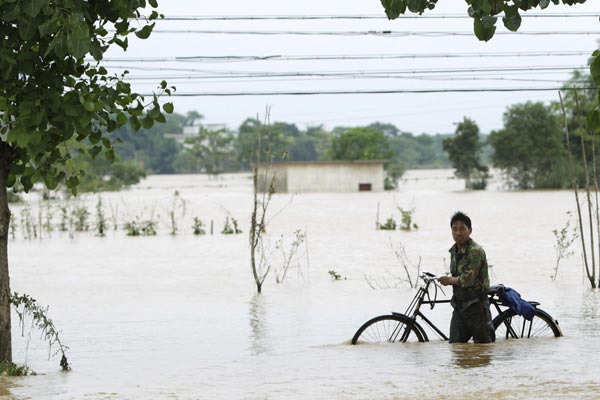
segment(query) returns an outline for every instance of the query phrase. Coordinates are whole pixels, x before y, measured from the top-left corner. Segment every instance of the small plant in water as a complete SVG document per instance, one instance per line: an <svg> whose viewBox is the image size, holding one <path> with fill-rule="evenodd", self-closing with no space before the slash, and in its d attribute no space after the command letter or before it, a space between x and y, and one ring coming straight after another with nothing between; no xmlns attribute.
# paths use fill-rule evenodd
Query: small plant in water
<svg viewBox="0 0 600 400"><path fill-rule="evenodd" d="M172 204L169 214L171 226L171 235L175 236L179 230L178 225L179 219L185 216L186 210L186 204L184 199L180 195L178 191L175 191L173 195Z"/></svg>
<svg viewBox="0 0 600 400"><path fill-rule="evenodd" d="M82 205L73 207L72 215L74 223L74 227L75 231L79 232L88 231L89 229L89 224L88 220L90 213L86 207Z"/></svg>
<svg viewBox="0 0 600 400"><path fill-rule="evenodd" d="M47 317L48 307L41 307L36 300L30 296L26 294L21 295L15 292L10 297L10 301L19 318L21 328L23 333L25 325L25 316L28 315L32 318L32 324L36 326L41 331L43 338L49 343L48 356L50 358L58 354L62 354L60 365L63 371L68 371L71 369L66 356L66 351L68 347L62 344L59 336L59 332L56 328L52 320ZM58 346L56 351L52 353L52 346ZM28 372L28 368L24 371Z"/></svg>
<svg viewBox="0 0 600 400"><path fill-rule="evenodd" d="M59 207L60 215L59 230L63 232L64 232L68 231L69 227L69 218L68 207L63 205Z"/></svg>
<svg viewBox="0 0 600 400"><path fill-rule="evenodd" d="M242 233L238 226L238 222L235 218L231 217L231 223L230 225L229 218L230 217L226 217L225 224L223 229L221 233L224 234L238 234Z"/></svg>
<svg viewBox="0 0 600 400"><path fill-rule="evenodd" d="M21 210L21 226L23 231L23 235L25 239L30 240L36 235L35 230L35 224L33 220L30 206L27 203Z"/></svg>
<svg viewBox="0 0 600 400"><path fill-rule="evenodd" d="M275 270L276 278L276 282L280 283L284 282L291 265L292 261L296 255L300 247L305 241L305 234L300 230L294 231L294 239L290 246L289 252L286 252L283 242L283 234L280 238L276 243L275 246L276 249L280 250L283 260L283 264L281 270L277 269ZM298 271L301 276L300 266L298 262Z"/></svg>
<svg viewBox="0 0 600 400"><path fill-rule="evenodd" d="M107 226L107 221L104 212L102 198L98 196L98 200L96 206L96 235L103 238L106 234Z"/></svg>
<svg viewBox="0 0 600 400"><path fill-rule="evenodd" d="M196 217L194 217L192 227L194 236L195 235L203 235L206 233L204 228L204 224L200 218Z"/></svg>
<svg viewBox="0 0 600 400"><path fill-rule="evenodd" d="M384 224L380 224L379 227L380 230L396 230L397 226L397 224L393 217L389 217Z"/></svg>
<svg viewBox="0 0 600 400"><path fill-rule="evenodd" d="M127 236L140 236L141 234L141 230L139 226L139 221L135 220L131 220L133 221L125 222L124 227L126 231Z"/></svg>
<svg viewBox="0 0 600 400"><path fill-rule="evenodd" d="M343 277L334 270L329 270L328 272L329 274L332 278L333 279L337 281L338 280L346 279L347 278Z"/></svg>
<svg viewBox="0 0 600 400"><path fill-rule="evenodd" d="M411 210L406 210L400 207L398 207L399 212L400 210L401 216L401 224L399 228L400 230L409 231L413 230L414 229L418 229L418 225L415 223L413 221L414 208L410 209Z"/></svg>
<svg viewBox="0 0 600 400"><path fill-rule="evenodd" d="M571 227L571 212L567 212L569 218L565 226L561 230L556 229L552 231L555 237L556 242L554 246L556 253L556 263L554 269L554 273L551 279L555 280L557 276L559 265L562 260L571 256L574 254L574 250L570 250L571 246L575 240L579 237L576 227Z"/></svg>
<svg viewBox="0 0 600 400"><path fill-rule="evenodd" d="M54 229L52 222L54 215L53 209L52 208L50 202L46 201L45 204L45 218L42 228L50 235L51 233Z"/></svg>

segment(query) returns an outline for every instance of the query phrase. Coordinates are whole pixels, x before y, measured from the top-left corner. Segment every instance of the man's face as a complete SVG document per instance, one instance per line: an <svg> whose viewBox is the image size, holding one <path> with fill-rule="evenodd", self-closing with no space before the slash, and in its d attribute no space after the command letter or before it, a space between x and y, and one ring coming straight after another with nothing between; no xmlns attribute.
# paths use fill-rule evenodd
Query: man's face
<svg viewBox="0 0 600 400"><path fill-rule="evenodd" d="M464 247L470 238L471 230L466 226L464 222L460 221L455 221L451 227L452 232L452 236L456 244L460 247Z"/></svg>

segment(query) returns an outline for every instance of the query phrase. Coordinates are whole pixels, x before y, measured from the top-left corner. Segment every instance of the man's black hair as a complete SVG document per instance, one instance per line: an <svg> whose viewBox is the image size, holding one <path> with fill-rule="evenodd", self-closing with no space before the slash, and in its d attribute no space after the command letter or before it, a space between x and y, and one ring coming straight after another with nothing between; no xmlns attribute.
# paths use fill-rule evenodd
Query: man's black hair
<svg viewBox="0 0 600 400"><path fill-rule="evenodd" d="M450 223L451 228L453 224L453 223L457 221L461 221L470 229L468 230L472 230L471 219L465 214L463 212L457 211L452 217Z"/></svg>

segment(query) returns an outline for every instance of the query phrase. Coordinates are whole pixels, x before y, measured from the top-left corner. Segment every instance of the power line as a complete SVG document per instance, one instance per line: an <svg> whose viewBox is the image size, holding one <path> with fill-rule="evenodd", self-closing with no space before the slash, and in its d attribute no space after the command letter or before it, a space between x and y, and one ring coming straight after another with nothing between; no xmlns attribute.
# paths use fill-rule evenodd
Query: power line
<svg viewBox="0 0 600 400"><path fill-rule="evenodd" d="M238 77L242 78L257 77L261 78L270 77L300 77L323 76L349 77L358 76L396 76L400 74L408 75L413 74L465 73L474 73L497 72L508 73L512 72L567 71L586 69L588 67L580 66L565 65L561 66L518 66L484 67L443 68L390 69L378 70L316 71L289 71L275 72L253 71L231 71L171 68L130 67L124 66L111 66L114 68L124 68L132 70L161 71L194 72L202 74L193 77L200 79L213 79Z"/></svg>
<svg viewBox="0 0 600 400"><path fill-rule="evenodd" d="M445 58L449 59L458 58L493 58L522 57L551 57L574 56L589 55L590 51L543 51L509 52L469 53L418 53L396 54L364 54L298 55L245 55L241 56L233 55L225 55L213 56L201 55L166 57L143 57L129 58L123 57L105 58L102 62L146 62L150 63L157 62L207 62L211 63L218 62L274 61L298 61L363 60L419 59ZM87 59L88 62L93 62L93 59Z"/></svg>
<svg viewBox="0 0 600 400"><path fill-rule="evenodd" d="M228 97L251 96L296 96L319 95L340 95L373 94L419 94L442 93L470 93L493 92L531 92L573 90L592 90L596 88L590 87L566 88L561 87L548 87L544 88L481 88L443 89L410 89L348 90L330 90L332 91L316 90L282 91L224 92L208 92L186 93L176 92L172 94L172 97ZM144 96L150 96L153 94L144 94Z"/></svg>
<svg viewBox="0 0 600 400"><path fill-rule="evenodd" d="M387 16L382 13L380 14L350 15L245 15L227 16L217 15L195 16L166 16L161 20L166 21L243 21L268 20L362 20L360 19L369 20L373 19L382 20L388 20ZM591 12L582 12L578 13L538 13L536 14L524 13L520 16L523 18L583 18L598 17L600 14ZM470 15L462 14L426 14L420 15L408 14L400 15L398 19L471 19Z"/></svg>
<svg viewBox="0 0 600 400"><path fill-rule="evenodd" d="M473 32L469 31L458 32L448 31L402 31L382 30L360 31L303 31L299 30L291 31L287 31L231 30L206 30L184 29L154 29L152 33L169 34L191 34L214 35L259 35L263 36L282 35L323 36L371 36L394 37L426 36L429 37L452 36L473 36ZM530 35L534 36L545 35L599 35L600 31L519 31L515 32L499 31L494 35Z"/></svg>

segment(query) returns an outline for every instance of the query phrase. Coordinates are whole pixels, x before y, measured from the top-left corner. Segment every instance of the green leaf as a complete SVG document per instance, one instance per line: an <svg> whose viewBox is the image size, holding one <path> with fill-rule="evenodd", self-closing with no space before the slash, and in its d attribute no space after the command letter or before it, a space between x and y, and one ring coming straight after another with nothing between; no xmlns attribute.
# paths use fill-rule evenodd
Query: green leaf
<svg viewBox="0 0 600 400"><path fill-rule="evenodd" d="M174 110L174 106L173 103L169 102L163 105L163 109L166 113L171 114L172 114Z"/></svg>
<svg viewBox="0 0 600 400"><path fill-rule="evenodd" d="M25 14L33 18L37 16L41 10L44 5L48 4L48 0L28 0L20 2L22 3L22 9Z"/></svg>
<svg viewBox="0 0 600 400"><path fill-rule="evenodd" d="M149 3L151 7L156 8L158 7L158 3L157 0L148 0Z"/></svg>
<svg viewBox="0 0 600 400"><path fill-rule="evenodd" d="M9 188L14 186L16 182L16 174L12 173L10 173L8 177L7 183L7 187Z"/></svg>
<svg viewBox="0 0 600 400"><path fill-rule="evenodd" d="M101 146L97 145L88 149L88 152L92 158L94 158L101 152L102 148Z"/></svg>
<svg viewBox="0 0 600 400"><path fill-rule="evenodd" d="M96 144L101 140L102 136L102 132L98 130L96 130L92 132L91 133L89 136L90 143L95 144Z"/></svg>
<svg viewBox="0 0 600 400"><path fill-rule="evenodd" d="M162 123L166 123L166 117L161 113L160 113L154 117L154 120L157 122Z"/></svg>
<svg viewBox="0 0 600 400"><path fill-rule="evenodd" d="M40 35L42 38L46 36L54 33L58 30L60 25L59 23L59 19L56 14L54 17L39 25L38 27L38 31Z"/></svg>
<svg viewBox="0 0 600 400"><path fill-rule="evenodd" d="M12 22L17 20L21 14L21 8L18 2L16 2L13 6L13 7L3 11L0 15L0 19L3 21L8 22Z"/></svg>
<svg viewBox="0 0 600 400"><path fill-rule="evenodd" d="M66 56L68 49L68 45L67 36L63 29L56 34L54 38L50 43L47 49L45 54L46 56L53 52L55 53L55 55L62 59Z"/></svg>
<svg viewBox="0 0 600 400"><path fill-rule="evenodd" d="M600 86L600 53L597 49L593 54L593 59L591 64L590 65L590 72L595 84Z"/></svg>
<svg viewBox="0 0 600 400"><path fill-rule="evenodd" d="M66 181L66 185L69 189L73 189L76 188L79 184L79 178L76 176L70 176Z"/></svg>
<svg viewBox="0 0 600 400"><path fill-rule="evenodd" d="M116 117L117 123L120 127L121 126L127 123L127 118L126 114L122 112L118 112L117 115L117 119Z"/></svg>
<svg viewBox="0 0 600 400"><path fill-rule="evenodd" d="M77 59L84 57L90 50L90 35L88 27L82 14L78 13L72 13L68 19L68 36L67 47L69 52Z"/></svg>
<svg viewBox="0 0 600 400"><path fill-rule="evenodd" d="M548 7L550 3L550 0L540 0L540 1L539 5L541 9L544 9Z"/></svg>
<svg viewBox="0 0 600 400"><path fill-rule="evenodd" d="M20 178L20 182L25 192L29 192L33 186L33 184L30 177L22 175Z"/></svg>
<svg viewBox="0 0 600 400"><path fill-rule="evenodd" d="M105 156L108 161L112 163L113 162L115 161L116 157L115 158L115 153L113 147L105 152Z"/></svg>
<svg viewBox="0 0 600 400"><path fill-rule="evenodd" d="M48 189L53 190L58 186L58 182L56 178L53 173L49 173L44 176L44 180L45 184Z"/></svg>
<svg viewBox="0 0 600 400"><path fill-rule="evenodd" d="M596 133L600 132L600 106L596 106L593 110L588 113L587 119L588 127L591 132Z"/></svg>
<svg viewBox="0 0 600 400"><path fill-rule="evenodd" d="M385 12L387 16L390 20L398 18L402 14L406 12L407 5L405 0L381 0L381 4L383 5Z"/></svg>
<svg viewBox="0 0 600 400"><path fill-rule="evenodd" d="M504 9L505 16L502 19L505 27L511 31L516 32L521 25L522 19L519 13L518 6L505 6Z"/></svg>
<svg viewBox="0 0 600 400"><path fill-rule="evenodd" d="M147 116L143 118L141 123L143 128L146 129L147 129L151 128L154 124L154 120L152 116Z"/></svg>
<svg viewBox="0 0 600 400"><path fill-rule="evenodd" d="M31 40L35 37L37 30L37 26L36 21L33 21L29 18L20 18L18 24L19 32L19 36L22 41L27 41Z"/></svg>
<svg viewBox="0 0 600 400"><path fill-rule="evenodd" d="M16 142L18 147L25 148L28 144L30 139L30 135L28 132L22 131L17 131L16 134Z"/></svg>
<svg viewBox="0 0 600 400"><path fill-rule="evenodd" d="M94 112L95 110L95 104L94 102L90 100L86 100L83 104L84 108L88 111L90 112Z"/></svg>
<svg viewBox="0 0 600 400"><path fill-rule="evenodd" d="M138 38L143 39L147 39L150 35L155 25L155 23L153 23L143 27L142 29L135 32L135 34Z"/></svg>
<svg viewBox="0 0 600 400"><path fill-rule="evenodd" d="M141 124L136 116L131 116L130 119L130 124L134 131L139 131L141 128Z"/></svg>
<svg viewBox="0 0 600 400"><path fill-rule="evenodd" d="M494 34L496 29L495 25L497 18L495 17L485 16L480 19L476 18L474 20L474 31L477 38L481 41L488 41L492 38Z"/></svg>

